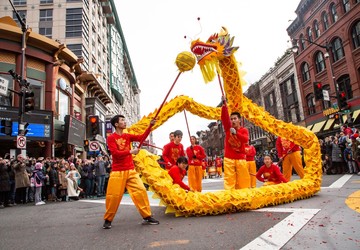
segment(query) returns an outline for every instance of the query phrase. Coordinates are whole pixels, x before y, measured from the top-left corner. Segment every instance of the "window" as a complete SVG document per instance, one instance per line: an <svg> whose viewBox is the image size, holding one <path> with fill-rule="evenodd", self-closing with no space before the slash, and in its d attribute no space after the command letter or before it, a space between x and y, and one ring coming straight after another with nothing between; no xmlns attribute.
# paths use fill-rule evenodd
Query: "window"
<svg viewBox="0 0 360 250"><path fill-rule="evenodd" d="M333 2L330 7L330 9L332 21L334 24L338 19L338 17L335 4Z"/></svg>
<svg viewBox="0 0 360 250"><path fill-rule="evenodd" d="M52 4L53 2L53 0L40 0L40 4Z"/></svg>
<svg viewBox="0 0 360 250"><path fill-rule="evenodd" d="M307 106L308 110L308 114L310 115L315 113L315 99L313 94L309 94L306 98Z"/></svg>
<svg viewBox="0 0 360 250"><path fill-rule="evenodd" d="M339 38L335 38L332 43L332 47L333 61L335 62L339 60L345 56L344 53L343 45L342 44L342 40Z"/></svg>
<svg viewBox="0 0 360 250"><path fill-rule="evenodd" d="M53 9L44 9L40 10L40 16L39 20L42 21L52 21L53 19Z"/></svg>
<svg viewBox="0 0 360 250"><path fill-rule="evenodd" d="M313 41L312 36L312 31L311 27L308 27L307 30L307 36L309 41L312 42Z"/></svg>
<svg viewBox="0 0 360 250"><path fill-rule="evenodd" d="M353 27L351 30L352 40L354 48L355 49L360 47L360 21L358 21Z"/></svg>
<svg viewBox="0 0 360 250"><path fill-rule="evenodd" d="M16 6L17 5L26 5L27 3L27 1L25 0L13 0L13 4Z"/></svg>
<svg viewBox="0 0 360 250"><path fill-rule="evenodd" d="M316 53L315 58L316 72L318 73L323 71L326 67L326 66L323 53L320 51Z"/></svg>
<svg viewBox="0 0 360 250"><path fill-rule="evenodd" d="M303 51L306 47L305 41L303 35L301 34L299 39L301 51Z"/></svg>
<svg viewBox="0 0 360 250"><path fill-rule="evenodd" d="M67 9L66 12L66 37L81 37L82 33L82 8L76 8L74 9Z"/></svg>
<svg viewBox="0 0 360 250"><path fill-rule="evenodd" d="M328 16L326 12L325 11L322 15L322 19L324 30L325 32L329 27L329 25Z"/></svg>
<svg viewBox="0 0 360 250"><path fill-rule="evenodd" d="M19 15L22 19L26 18L27 12L26 10L19 10L17 11ZM13 20L16 22L19 27L21 27L20 22L19 22L17 17L15 13L13 12L12 11L13 15Z"/></svg>
<svg viewBox="0 0 360 250"><path fill-rule="evenodd" d="M63 92L59 89L57 87L55 95L55 100L56 112L55 117L60 121L66 122L65 121L65 116L69 114L69 99L68 95Z"/></svg>
<svg viewBox="0 0 360 250"><path fill-rule="evenodd" d="M350 1L348 0L343 0L342 3L343 1L343 5L344 13L348 12L350 9Z"/></svg>
<svg viewBox="0 0 360 250"><path fill-rule="evenodd" d="M39 28L39 34L43 35L49 38L52 38L52 28Z"/></svg>
<svg viewBox="0 0 360 250"><path fill-rule="evenodd" d="M310 78L309 66L306 62L302 64L301 69L302 76L303 80L303 82L305 82L311 79Z"/></svg>
<svg viewBox="0 0 360 250"><path fill-rule="evenodd" d="M318 38L320 36L320 32L319 25L317 19L316 21L315 19L314 23L313 27L314 25L314 30L315 38Z"/></svg>
<svg viewBox="0 0 360 250"><path fill-rule="evenodd" d="M29 86L30 88L34 93L34 99L35 103L34 108L37 109L42 109L44 105L44 91L43 84L41 81L33 79L27 79L30 84Z"/></svg>

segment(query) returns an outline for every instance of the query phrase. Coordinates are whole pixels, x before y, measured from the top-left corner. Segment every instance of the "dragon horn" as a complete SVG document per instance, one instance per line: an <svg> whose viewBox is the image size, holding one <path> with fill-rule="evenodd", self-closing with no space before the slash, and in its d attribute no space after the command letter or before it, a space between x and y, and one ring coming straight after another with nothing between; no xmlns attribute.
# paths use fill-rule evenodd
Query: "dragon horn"
<svg viewBox="0 0 360 250"><path fill-rule="evenodd" d="M222 27L219 33L219 36L226 36L228 33L228 31L226 27L222 26Z"/></svg>

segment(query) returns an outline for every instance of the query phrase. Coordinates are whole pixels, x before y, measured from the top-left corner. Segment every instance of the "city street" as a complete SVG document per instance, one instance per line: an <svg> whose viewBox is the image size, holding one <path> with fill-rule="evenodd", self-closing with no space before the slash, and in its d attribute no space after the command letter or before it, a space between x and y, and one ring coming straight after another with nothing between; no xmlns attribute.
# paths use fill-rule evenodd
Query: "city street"
<svg viewBox="0 0 360 250"><path fill-rule="evenodd" d="M159 205L159 200L151 198L153 194L149 193L154 217L160 221L160 225L141 225L141 218L127 193L124 197L120 207L110 230L102 229L105 199L84 200L68 202L49 203L43 206L35 206L31 204L17 206L0 210L0 249L198 249L360 249L360 243L359 235L360 229L360 176L354 175L324 175L321 191L312 198L298 201L292 203L246 212L214 216L196 217L176 217L172 214L165 214L165 207ZM223 181L219 178L203 180L204 192L222 189ZM292 177L297 180L297 175Z"/></svg>

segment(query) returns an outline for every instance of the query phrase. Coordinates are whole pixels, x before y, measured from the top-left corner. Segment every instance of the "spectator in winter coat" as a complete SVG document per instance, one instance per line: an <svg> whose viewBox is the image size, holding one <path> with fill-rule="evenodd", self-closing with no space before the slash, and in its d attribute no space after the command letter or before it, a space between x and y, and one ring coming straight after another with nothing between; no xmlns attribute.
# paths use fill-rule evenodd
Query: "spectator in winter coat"
<svg viewBox="0 0 360 250"><path fill-rule="evenodd" d="M94 171L95 167L93 163L89 160L85 160L83 168L83 172L85 183L85 198L91 198L92 194L93 196L94 186Z"/></svg>
<svg viewBox="0 0 360 250"><path fill-rule="evenodd" d="M35 165L35 171L34 169L33 174L32 178L34 178L35 190L35 205L44 205L45 203L45 202L41 200L41 194L43 185L44 187L44 182L48 176L43 174L42 167L43 167L42 163L38 162Z"/></svg>
<svg viewBox="0 0 360 250"><path fill-rule="evenodd" d="M105 183L106 170L109 164L109 163L104 161L102 155L98 155L97 159L94 164L95 166L95 173L97 181L97 196L99 197L105 195L104 185Z"/></svg>
<svg viewBox="0 0 360 250"><path fill-rule="evenodd" d="M62 201L66 201L67 199L67 185L68 185L66 177L66 169L64 165L63 165L59 167L61 168L60 169L58 173L59 182L58 191L58 196Z"/></svg>
<svg viewBox="0 0 360 250"><path fill-rule="evenodd" d="M0 158L0 208L3 208L7 206L11 206L9 203L10 183L10 179L8 171L8 160Z"/></svg>
<svg viewBox="0 0 360 250"><path fill-rule="evenodd" d="M20 154L17 156L17 160L13 162L12 168L14 169L15 173L15 183L16 193L15 198L17 203L21 203L25 204L27 202L26 191L26 189L31 186L30 185L29 175L26 170L26 160L24 156Z"/></svg>

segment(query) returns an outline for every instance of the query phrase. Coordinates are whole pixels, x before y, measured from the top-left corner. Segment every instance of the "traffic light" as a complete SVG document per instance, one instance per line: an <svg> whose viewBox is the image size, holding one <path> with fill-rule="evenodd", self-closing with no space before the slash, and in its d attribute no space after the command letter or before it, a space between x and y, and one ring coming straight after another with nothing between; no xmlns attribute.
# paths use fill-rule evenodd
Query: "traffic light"
<svg viewBox="0 0 360 250"><path fill-rule="evenodd" d="M340 94L339 92L339 108L342 109L348 109L350 108L347 102L347 99L346 94L343 90Z"/></svg>
<svg viewBox="0 0 360 250"><path fill-rule="evenodd" d="M318 100L324 99L323 98L323 94L322 83L320 82L315 82L313 83L314 89L314 94L316 102Z"/></svg>
<svg viewBox="0 0 360 250"><path fill-rule="evenodd" d="M88 119L89 123L89 129L90 135L95 136L98 134L100 134L100 130L99 117L96 115L92 115L90 116L89 117L89 121Z"/></svg>
<svg viewBox="0 0 360 250"><path fill-rule="evenodd" d="M34 110L35 101L34 100L34 92L32 90L28 89L26 89L25 92L25 97L24 108L25 112L28 112Z"/></svg>
<svg viewBox="0 0 360 250"><path fill-rule="evenodd" d="M89 145L89 140L84 140L84 148L87 152L88 151Z"/></svg>
<svg viewBox="0 0 360 250"><path fill-rule="evenodd" d="M0 134L7 135L11 135L12 131L12 121L8 120L1 120L0 127Z"/></svg>
<svg viewBox="0 0 360 250"><path fill-rule="evenodd" d="M336 124L340 124L340 114L339 113L335 113L334 116L335 122Z"/></svg>

